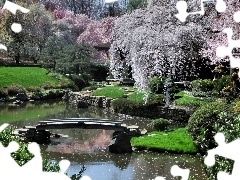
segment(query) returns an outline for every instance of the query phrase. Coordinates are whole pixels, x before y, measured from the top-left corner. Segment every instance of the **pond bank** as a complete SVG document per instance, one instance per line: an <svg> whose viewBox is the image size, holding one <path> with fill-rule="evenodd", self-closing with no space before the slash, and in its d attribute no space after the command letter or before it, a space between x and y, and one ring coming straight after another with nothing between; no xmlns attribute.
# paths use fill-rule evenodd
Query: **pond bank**
<svg viewBox="0 0 240 180"><path fill-rule="evenodd" d="M8 96L0 98L0 102L11 102L15 104L22 104L22 102L27 101L43 100L58 99L62 98L66 92L66 90L64 89L51 89L49 90L41 91L37 92L19 93L14 96Z"/></svg>
<svg viewBox="0 0 240 180"><path fill-rule="evenodd" d="M91 96L90 93L69 92L68 95L63 96L63 99L68 101L70 105L75 106L73 107L79 108L83 107L86 108L89 106L93 106L103 108L108 108L117 113L135 116L150 118L154 119L155 118L159 118L161 117L166 119L170 119L176 121L187 122L190 116L193 112L193 110L185 108L173 106L167 107L162 106L164 105L148 106L141 106L138 108L131 109L129 108L113 108L112 103L114 99L103 96Z"/></svg>

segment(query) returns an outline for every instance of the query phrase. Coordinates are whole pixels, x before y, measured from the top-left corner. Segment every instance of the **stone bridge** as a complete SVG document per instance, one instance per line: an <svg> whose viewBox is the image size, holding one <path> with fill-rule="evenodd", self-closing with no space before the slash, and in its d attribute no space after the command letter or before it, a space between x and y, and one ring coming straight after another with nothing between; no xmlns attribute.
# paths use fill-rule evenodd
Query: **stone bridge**
<svg viewBox="0 0 240 180"><path fill-rule="evenodd" d="M40 121L36 126L26 126L22 129L16 129L14 133L19 136L24 138L24 140L28 142L47 143L51 142L50 141L51 134L48 129L65 129L69 128L90 129L97 129L114 130L112 141L109 146L109 151L115 153L125 153L132 152L132 148L131 145L130 140L132 136L140 136L141 134L138 126L128 126L121 121L114 121L107 119L84 118L65 118L63 119L49 119L44 121Z"/></svg>

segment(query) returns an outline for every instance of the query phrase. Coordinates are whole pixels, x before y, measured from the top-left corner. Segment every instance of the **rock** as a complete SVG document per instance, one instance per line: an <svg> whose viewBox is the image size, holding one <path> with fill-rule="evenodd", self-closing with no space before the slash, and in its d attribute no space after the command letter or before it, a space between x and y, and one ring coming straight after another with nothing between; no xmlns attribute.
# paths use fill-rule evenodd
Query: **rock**
<svg viewBox="0 0 240 180"><path fill-rule="evenodd" d="M29 100L28 96L24 93L20 93L16 95L16 99L22 101L28 101Z"/></svg>
<svg viewBox="0 0 240 180"><path fill-rule="evenodd" d="M77 104L77 107L80 108L88 108L88 104L85 102L81 100L79 100Z"/></svg>
<svg viewBox="0 0 240 180"><path fill-rule="evenodd" d="M23 103L23 101L17 100L12 103L15 104L19 105Z"/></svg>
<svg viewBox="0 0 240 180"><path fill-rule="evenodd" d="M42 98L38 95L34 95L30 98L33 100L40 100Z"/></svg>
<svg viewBox="0 0 240 180"><path fill-rule="evenodd" d="M15 97L11 98L10 97L8 101L10 102L14 102L18 99Z"/></svg>
<svg viewBox="0 0 240 180"><path fill-rule="evenodd" d="M111 142L108 147L109 151L109 152L114 153L119 153L117 154L126 153L131 153L133 151L132 148L130 141L131 139L129 135L125 132L122 132L118 134L119 135L114 136L112 141Z"/></svg>

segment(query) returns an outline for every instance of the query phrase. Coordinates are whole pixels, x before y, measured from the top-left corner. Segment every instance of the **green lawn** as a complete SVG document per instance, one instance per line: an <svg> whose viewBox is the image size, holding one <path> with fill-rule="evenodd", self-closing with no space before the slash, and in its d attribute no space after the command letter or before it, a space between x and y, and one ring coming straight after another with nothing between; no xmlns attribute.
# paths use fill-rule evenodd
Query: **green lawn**
<svg viewBox="0 0 240 180"><path fill-rule="evenodd" d="M204 98L194 97L185 93L182 91L176 94L175 95L175 96L179 96L180 98L175 100L175 104L178 106L186 106L195 107L199 107L205 103L211 102L214 100L210 98Z"/></svg>
<svg viewBox="0 0 240 180"><path fill-rule="evenodd" d="M94 96L104 96L112 98L121 98L126 92L121 88L123 87L115 86L107 86L105 87L104 87L100 89L95 90L92 94Z"/></svg>
<svg viewBox="0 0 240 180"><path fill-rule="evenodd" d="M197 150L191 138L187 132L186 128L179 128L172 131L164 131L158 132L160 131L155 131L143 136L139 137L132 137L131 142L132 146L137 148L150 150L160 152L166 152L164 151L175 153L184 153L193 154L197 153Z"/></svg>
<svg viewBox="0 0 240 180"><path fill-rule="evenodd" d="M33 67L0 67L0 87L7 87L12 85L17 84L21 85L26 88L30 86L34 86L39 87L45 82L52 82L54 83L58 81L56 78L52 77L49 75L47 75L47 70L43 68Z"/></svg>

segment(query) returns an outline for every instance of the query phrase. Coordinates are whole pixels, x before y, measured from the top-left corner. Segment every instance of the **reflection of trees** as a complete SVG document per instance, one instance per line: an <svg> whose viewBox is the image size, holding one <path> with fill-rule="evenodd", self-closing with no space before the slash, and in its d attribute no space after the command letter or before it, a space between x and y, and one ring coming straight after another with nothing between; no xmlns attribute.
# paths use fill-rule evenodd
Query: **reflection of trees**
<svg viewBox="0 0 240 180"><path fill-rule="evenodd" d="M105 130L87 129L64 129L62 130L52 130L52 132L57 133L65 134L69 136L69 138L61 139L56 139L52 138L52 143L54 144L58 143L60 145L58 146L49 146L50 149L51 147L51 151L55 151L65 153L80 153L85 152L92 153L101 150L106 149L109 144L111 140L113 131Z"/></svg>

